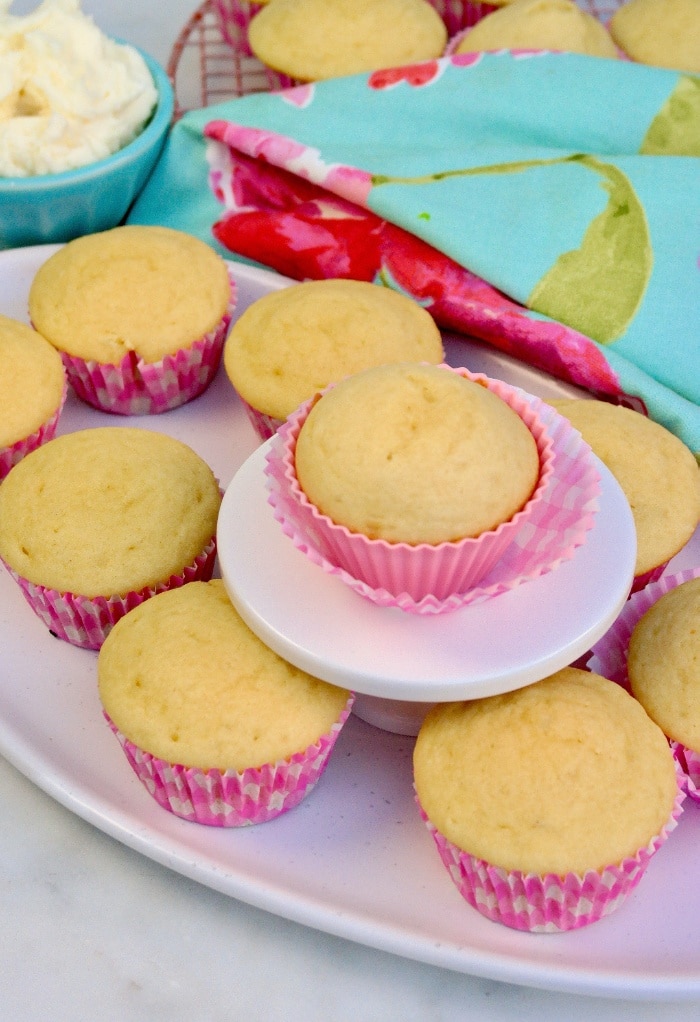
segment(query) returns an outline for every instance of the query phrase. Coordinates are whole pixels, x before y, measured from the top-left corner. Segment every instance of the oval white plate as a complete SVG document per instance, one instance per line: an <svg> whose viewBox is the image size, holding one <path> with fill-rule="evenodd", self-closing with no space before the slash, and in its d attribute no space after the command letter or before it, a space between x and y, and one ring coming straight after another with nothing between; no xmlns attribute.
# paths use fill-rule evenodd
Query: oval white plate
<svg viewBox="0 0 700 1022"><path fill-rule="evenodd" d="M461 899L441 864L412 799L410 739L382 731L352 716L340 738L326 774L309 798L290 814L258 827L228 832L187 823L159 808L136 779L101 716L95 679L96 655L54 639L26 605L17 586L5 571L0 574L0 751L18 769L64 806L120 841L173 870L238 899L318 929L417 960L497 980L573 992L643 998L696 997L700 994L700 890L694 880L700 845L700 810L691 806L627 903L612 916L580 931L557 936L521 934L484 919ZM259 445L225 376L221 372L208 392L180 410L130 424L165 431L184 440L207 459L224 486ZM464 339L451 345L450 359L463 355L470 367L496 376L498 369L518 384L545 397L574 391ZM0 312L26 319L26 297L31 277L50 249L29 249L0 254ZM239 265L240 310L265 291L286 284L274 275ZM116 421L69 398L60 432ZM700 562L698 537L673 564L675 570Z"/></svg>

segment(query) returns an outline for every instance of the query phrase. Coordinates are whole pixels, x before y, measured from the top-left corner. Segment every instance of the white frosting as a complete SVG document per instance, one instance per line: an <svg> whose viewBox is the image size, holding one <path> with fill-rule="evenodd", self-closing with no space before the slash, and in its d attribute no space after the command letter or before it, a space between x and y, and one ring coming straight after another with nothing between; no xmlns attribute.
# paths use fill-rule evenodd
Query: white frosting
<svg viewBox="0 0 700 1022"><path fill-rule="evenodd" d="M31 14L16 17L8 12L13 0L0 0L0 176L32 176L69 170L100 160L128 144L143 128L156 104L157 92L145 61L135 48L109 40L80 9L80 0L43 0Z"/></svg>

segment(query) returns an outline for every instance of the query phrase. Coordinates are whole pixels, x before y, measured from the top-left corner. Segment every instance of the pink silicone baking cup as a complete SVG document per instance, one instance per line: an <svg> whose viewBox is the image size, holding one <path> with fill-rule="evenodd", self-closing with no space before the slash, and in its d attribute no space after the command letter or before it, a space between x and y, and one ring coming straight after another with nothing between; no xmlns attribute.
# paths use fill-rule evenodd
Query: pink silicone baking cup
<svg viewBox="0 0 700 1022"><path fill-rule="evenodd" d="M494 866L461 850L444 837L429 820L416 797L420 814L433 838L440 857L453 882L465 900L488 919L512 928L537 933L555 933L581 928L610 914L621 905L641 880L652 857L676 827L683 808L685 790L679 785L671 816L661 831L635 855L600 870L590 870L583 874L570 873L562 877L556 874L537 875Z"/></svg>
<svg viewBox="0 0 700 1022"><path fill-rule="evenodd" d="M62 352L62 358L70 384L79 398L99 410L120 415L136 415L159 414L176 408L194 399L209 386L218 369L225 340L237 300L237 286L229 268L230 296L226 312L215 328L189 346L152 363L146 362L133 351L127 353L119 364L113 365L79 358Z"/></svg>
<svg viewBox="0 0 700 1022"><path fill-rule="evenodd" d="M663 595L684 582L700 576L700 566L670 575L666 575L632 595L608 631L592 648L586 668L619 684L629 692L630 688L627 667L627 657L630 639L635 626L646 611ZM700 803L700 751L691 750L679 742L670 739L671 748L684 774L687 793L694 802Z"/></svg>
<svg viewBox="0 0 700 1022"><path fill-rule="evenodd" d="M105 712L105 718L118 740L135 774L158 804L175 815L192 822L218 827L240 827L266 822L296 807L313 789L325 770L337 738L351 710L354 698L351 694L341 715L329 731L306 749L284 760L241 771L193 768L170 763L143 750L124 736Z"/></svg>
<svg viewBox="0 0 700 1022"><path fill-rule="evenodd" d="M299 486L294 467L295 443L303 423L319 395L302 405L279 430L266 454L266 471L270 505L284 532L312 561L372 602L419 614L441 614L500 594L550 571L573 556L594 522L601 482L590 449L578 432L548 404L516 387L461 368L443 367L484 385L506 401L531 429L540 453L540 478L531 499L509 521L478 537L435 545L421 544L416 546L370 539L335 523L311 504Z"/></svg>
<svg viewBox="0 0 700 1022"><path fill-rule="evenodd" d="M181 572L156 585L122 595L87 597L68 592L64 593L31 582L20 575L5 562L5 567L17 583L30 607L56 637L82 648L98 650L116 622L132 609L158 593L181 586L190 581L207 581L212 577L216 555L216 544L213 538L195 561Z"/></svg>
<svg viewBox="0 0 700 1022"><path fill-rule="evenodd" d="M65 383L59 405L49 419L30 435L12 444L0 449L0 482L4 479L13 467L27 455L45 443L54 438L67 395L67 387Z"/></svg>

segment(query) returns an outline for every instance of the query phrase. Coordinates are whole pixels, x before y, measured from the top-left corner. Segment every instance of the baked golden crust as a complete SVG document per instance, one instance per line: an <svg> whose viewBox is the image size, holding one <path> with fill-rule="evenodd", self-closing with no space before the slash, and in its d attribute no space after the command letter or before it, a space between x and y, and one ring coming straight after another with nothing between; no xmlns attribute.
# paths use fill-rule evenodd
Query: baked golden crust
<svg viewBox="0 0 700 1022"><path fill-rule="evenodd" d="M230 603L221 580L194 582L151 598L116 623L99 652L98 663L99 692L104 708L120 731L144 750L167 761L205 769L238 770L273 763L305 750L331 729L345 707L350 693L309 675L279 657L251 632Z"/></svg>
<svg viewBox="0 0 700 1022"><path fill-rule="evenodd" d="M548 678L514 692L468 702L440 704L429 712L418 736L414 754L414 774L418 798L429 819L444 836L461 849L498 867L541 875L579 873L616 864L646 846L669 820L678 789L672 753L660 728L652 722L638 702L618 685L590 672L567 668Z"/></svg>
<svg viewBox="0 0 700 1022"><path fill-rule="evenodd" d="M155 362L193 344L217 325L226 311L231 294L226 262L209 246L193 236L168 228L145 225L128 225L75 239L54 253L38 270L29 289L29 312L34 326L58 349L79 358L115 366L132 350L146 362Z"/></svg>

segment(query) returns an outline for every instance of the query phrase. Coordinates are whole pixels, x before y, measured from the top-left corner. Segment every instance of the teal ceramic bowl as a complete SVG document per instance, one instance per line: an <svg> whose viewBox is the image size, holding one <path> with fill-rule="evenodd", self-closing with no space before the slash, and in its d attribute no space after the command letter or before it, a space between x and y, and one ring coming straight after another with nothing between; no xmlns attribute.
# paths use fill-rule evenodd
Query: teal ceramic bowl
<svg viewBox="0 0 700 1022"><path fill-rule="evenodd" d="M110 157L71 171L27 177L0 177L0 250L38 244L66 242L82 235L109 229L121 223L133 202L144 186L162 150L173 117L174 99L172 86L164 69L145 52L141 51L154 80L159 97L153 116L145 128L133 141Z"/></svg>

